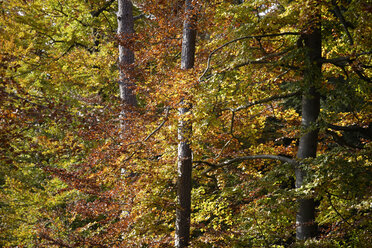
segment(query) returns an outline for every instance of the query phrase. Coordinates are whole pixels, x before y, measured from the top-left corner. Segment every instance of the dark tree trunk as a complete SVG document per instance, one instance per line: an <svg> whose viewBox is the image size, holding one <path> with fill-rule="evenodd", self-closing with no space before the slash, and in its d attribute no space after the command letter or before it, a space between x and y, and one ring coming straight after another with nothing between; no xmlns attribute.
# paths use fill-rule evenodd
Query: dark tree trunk
<svg viewBox="0 0 372 248"><path fill-rule="evenodd" d="M181 57L181 69L185 70L193 68L195 59L195 55L196 33L196 21L195 16L193 12L194 10L192 4L192 0L186 0L186 5L185 9L186 13L183 30L182 52Z"/></svg>
<svg viewBox="0 0 372 248"><path fill-rule="evenodd" d="M178 205L176 211L176 222L175 245L178 248L189 246L190 225L191 201L191 190L192 168L192 152L190 146L190 138L192 131L192 126L190 121L182 120L182 117L186 115L190 111L190 107L186 102L181 102L181 105L186 105L186 107L182 107L178 110L181 117L181 121L179 122L178 135L179 142L178 149L178 171L177 194L177 201ZM192 0L186 0L185 5L185 9L186 13L183 30L182 52L181 57L181 69L185 70L188 69L193 68L194 64L196 35L195 16L192 12L193 12Z"/></svg>
<svg viewBox="0 0 372 248"><path fill-rule="evenodd" d="M136 98L133 92L134 86L135 86L132 79L133 71L134 57L134 53L131 47L133 40L134 29L133 8L131 0L118 0L118 11L117 15L118 27L117 33L119 38L119 66L120 74L119 78L120 96L124 104L128 106L136 106L137 102Z"/></svg>
<svg viewBox="0 0 372 248"><path fill-rule="evenodd" d="M318 138L318 130L315 126L320 110L320 97L317 89L321 82L321 63L319 62L321 57L321 34L319 26L318 24L310 33L303 35L304 42L307 53L308 64L305 68L304 79L308 88L304 91L302 98L302 129L304 130L300 139L299 147L297 155L297 159L302 159L316 157ZM314 199L310 198L298 199L299 206L296 218L296 238L299 240L305 240L316 236L317 228L315 221L315 206ZM296 168L295 172L296 176L296 188L300 188L303 184L306 177L306 171L300 168Z"/></svg>

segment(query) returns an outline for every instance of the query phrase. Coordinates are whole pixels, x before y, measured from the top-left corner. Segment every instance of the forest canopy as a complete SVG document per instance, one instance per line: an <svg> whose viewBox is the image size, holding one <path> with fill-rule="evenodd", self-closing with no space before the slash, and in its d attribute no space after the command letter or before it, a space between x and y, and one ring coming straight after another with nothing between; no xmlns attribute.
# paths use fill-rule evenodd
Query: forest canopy
<svg viewBox="0 0 372 248"><path fill-rule="evenodd" d="M372 240L371 209L371 167L372 109L371 105L372 3L366 0L108 0L0 0L0 247L317 247L368 247Z"/></svg>

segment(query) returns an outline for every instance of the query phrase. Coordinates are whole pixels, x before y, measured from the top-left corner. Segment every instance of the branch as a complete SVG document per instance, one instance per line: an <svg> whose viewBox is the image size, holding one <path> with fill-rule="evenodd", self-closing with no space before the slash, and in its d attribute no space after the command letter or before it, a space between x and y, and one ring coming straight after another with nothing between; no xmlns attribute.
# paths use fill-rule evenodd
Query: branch
<svg viewBox="0 0 372 248"><path fill-rule="evenodd" d="M153 131L142 141L145 142L153 135L159 130L161 129L168 119L169 111L170 108L168 106L165 111L165 116L163 122Z"/></svg>
<svg viewBox="0 0 372 248"><path fill-rule="evenodd" d="M296 91L298 92L289 93L281 95L276 95L266 98L248 103L244 105L240 106L236 108L223 109L225 110L229 110L233 112L236 112L241 110L246 109L255 105L256 105L268 102L275 100L283 99L286 98L301 94L300 93L300 91Z"/></svg>
<svg viewBox="0 0 372 248"><path fill-rule="evenodd" d="M363 71L356 67L353 67L354 72L360 77L358 78L360 78L369 83L372 83L371 77L370 79L368 76L364 75Z"/></svg>
<svg viewBox="0 0 372 248"><path fill-rule="evenodd" d="M249 59L244 62L241 63L233 66L233 67L227 69L227 71L230 70L237 69L244 66L254 64L267 64L272 62L273 61L263 60L261 59L263 58L260 58L256 60L251 60Z"/></svg>
<svg viewBox="0 0 372 248"><path fill-rule="evenodd" d="M372 54L372 50L370 51L364 52L356 54L351 55L349 56L345 56L329 59L322 58L320 62L323 63L330 63L340 67L344 67L345 66L349 63L353 62L357 57L364 55Z"/></svg>
<svg viewBox="0 0 372 248"><path fill-rule="evenodd" d="M207 62L207 66L203 73L199 78L199 81L202 81L202 79L209 70L210 68L210 64L212 56L218 51L232 43L242 40L247 39L256 39L268 37L275 37L287 35L300 35L300 33L294 32L283 32L285 33L273 34L260 35L252 36L246 36L235 39L225 43L212 51L209 55L208 58Z"/></svg>
<svg viewBox="0 0 372 248"><path fill-rule="evenodd" d="M327 124L327 127L334 130L341 131L355 132L359 132L365 135L369 138L372 139L372 127L371 122L368 127L364 128L357 125L345 126L339 126L331 124Z"/></svg>
<svg viewBox="0 0 372 248"><path fill-rule="evenodd" d="M211 167L203 172L201 173L204 174L212 170L229 165L235 163L242 162L247 160L258 159L263 159L278 160L282 162L290 164L294 166L297 166L298 164L296 160L286 157L278 155L253 155L249 156L245 156L239 157L233 159L227 160L223 162L215 164L205 161L195 161L192 163L201 164L205 164Z"/></svg>
<svg viewBox="0 0 372 248"><path fill-rule="evenodd" d="M350 226L354 226L348 222L347 219L344 218L335 207L332 202L331 198L331 194L327 191L326 191L329 202L331 206L338 216L340 216L342 220Z"/></svg>
<svg viewBox="0 0 372 248"><path fill-rule="evenodd" d="M216 160L219 156L220 158L220 156L225 148L231 143L232 138L230 138L224 145L221 149L219 153L215 158ZM231 125L233 125L233 120L232 123Z"/></svg>
<svg viewBox="0 0 372 248"><path fill-rule="evenodd" d="M63 6L61 2L59 0L58 2L60 9L54 8L52 9L58 12L67 17L71 17L70 16L63 11ZM72 17L75 20L81 24L82 26L86 27L90 26L87 24L75 17Z"/></svg>
<svg viewBox="0 0 372 248"><path fill-rule="evenodd" d="M360 56L365 55L372 54L372 49L371 51L359 53L360 54L354 54L347 56L340 57L331 59L323 59L325 58L320 59L320 62L323 63L330 63L341 68L345 71L344 67L350 64L355 73L363 80L370 83L372 82L371 78L368 78L370 77L364 75L362 70L356 66L355 67L352 63ZM368 66L366 65L361 64L360 66L363 67L367 67L368 69Z"/></svg>
<svg viewBox="0 0 372 248"><path fill-rule="evenodd" d="M220 167L232 164L232 163L241 162L246 160L255 159L265 159L278 160L282 162L291 164L292 165L297 165L297 162L294 160L290 158L278 155L250 155L252 156L247 156L239 157L222 162L223 163L216 164L217 167Z"/></svg>
<svg viewBox="0 0 372 248"><path fill-rule="evenodd" d="M336 16L339 20L343 27L348 37L350 45L352 45L354 44L353 39L348 29L346 20L345 19L341 12L341 11L338 5L337 5L335 0L332 0L332 4L334 7L334 9L333 9Z"/></svg>
<svg viewBox="0 0 372 248"><path fill-rule="evenodd" d="M44 240L50 241L51 245L56 245L60 247L72 248L74 247L58 239L54 239L47 234L46 232L42 232L40 235L41 240L42 239L46 239Z"/></svg>
<svg viewBox="0 0 372 248"><path fill-rule="evenodd" d="M367 129L368 128L364 128L357 125L345 126L340 126L332 124L327 124L328 127L335 130L344 131L362 131Z"/></svg>
<svg viewBox="0 0 372 248"><path fill-rule="evenodd" d="M336 143L341 146L346 147L352 148L355 149L361 149L365 148L363 146L359 146L348 143L343 137L344 136L340 136L335 132L328 130L327 129L326 133L330 134L333 138Z"/></svg>
<svg viewBox="0 0 372 248"><path fill-rule="evenodd" d="M152 136L162 128L167 120L168 120L168 118L170 107L166 107L165 111L165 115L164 119L157 128L148 135L141 141L135 143L140 143L140 145L143 145L144 141L145 142ZM130 154L127 158L123 160L124 162L128 161L137 153L139 149L136 149L135 151Z"/></svg>
<svg viewBox="0 0 372 248"><path fill-rule="evenodd" d="M138 15L133 17L134 21L138 20L144 17L146 17L146 15L142 13L143 14Z"/></svg>
<svg viewBox="0 0 372 248"><path fill-rule="evenodd" d="M248 60L240 64L233 66L235 67L230 68L230 70L235 69L237 69L244 66L252 64L265 64L270 63L273 61L265 60L266 59L275 57L280 56L291 50L289 49L282 52L281 52L270 54L267 55L255 60Z"/></svg>
<svg viewBox="0 0 372 248"><path fill-rule="evenodd" d="M47 106L37 103L31 101L18 95L14 93L9 93L5 91L1 91L3 92L9 96L14 98L20 100L24 101L30 104L41 108L48 109L50 109Z"/></svg>
<svg viewBox="0 0 372 248"><path fill-rule="evenodd" d="M98 17L101 13L109 8L113 2L117 1L115 0L111 0L107 2L106 2L102 7L95 11L91 12L92 17Z"/></svg>

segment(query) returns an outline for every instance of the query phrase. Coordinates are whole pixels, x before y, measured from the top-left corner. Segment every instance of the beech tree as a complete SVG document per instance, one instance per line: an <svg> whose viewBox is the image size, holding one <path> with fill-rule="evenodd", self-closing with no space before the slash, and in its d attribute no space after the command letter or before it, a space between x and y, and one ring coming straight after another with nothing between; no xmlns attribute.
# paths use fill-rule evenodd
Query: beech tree
<svg viewBox="0 0 372 248"><path fill-rule="evenodd" d="M176 211L176 223L175 246L178 247L186 247L189 245L190 225L191 203L192 173L192 153L190 141L191 141L192 129L192 125L188 119L191 106L186 100L182 100L180 104L183 105L179 110L181 120L179 125L178 136L179 141L178 148L178 172L177 191L178 205ZM193 1L189 0L185 0L185 20L183 26L182 51L181 56L181 69L185 70L194 68L196 40L196 35L195 10Z"/></svg>
<svg viewBox="0 0 372 248"><path fill-rule="evenodd" d="M371 21L370 4L366 1L262 1L204 1L118 0L25 1L5 0L1 2L0 37L2 48L0 52L0 174L0 245L6 247L184 247L188 245L194 247L363 247L371 241L370 204L371 102Z"/></svg>
<svg viewBox="0 0 372 248"><path fill-rule="evenodd" d="M314 8L315 8L313 20L314 24L309 29L308 33L304 34L300 39L303 39L304 46L306 50L305 58L304 79L306 87L303 91L302 96L301 109L302 118L301 125L304 131L300 138L297 155L297 159L315 158L318 144L318 135L317 120L320 110L320 96L318 88L322 81L321 70L321 40L320 13L319 6L315 5ZM314 199L311 198L307 199L299 199L299 205L296 220L296 237L301 240L305 240L316 236L317 229L315 221L315 204ZM300 188L304 183L304 179L307 173L296 165L295 171L296 179L296 188Z"/></svg>
<svg viewBox="0 0 372 248"><path fill-rule="evenodd" d="M316 170L318 162L332 154L323 151L333 142L321 135L321 142L318 142L318 130L329 117L322 116L322 120L317 119L321 107L326 112L334 99L324 85L335 82L329 72L329 62L346 58L326 59L320 55L322 51L329 51L327 33L320 39L319 23L320 7L315 1L308 1L305 10L302 4L293 2L277 4L265 2L260 5L246 3L230 7L231 16L240 16L236 21L226 18L227 22L236 29L225 34L234 34L227 43L224 39L221 31L220 41L210 53L201 79L208 82L205 87L210 95L213 88L218 88L217 93L211 97L207 95L198 98L210 98L211 100L208 125L213 125L213 113L222 122L220 134L203 141L211 147L210 140L220 140L224 136L224 142L216 143L214 147L219 147L220 151L216 153L209 147L210 158L221 158L225 153L228 159L218 163L204 160L196 162L210 167L202 173L208 173L217 183L223 168L228 167L241 177L235 178L234 184L243 183L244 169L259 162L246 162L255 159L273 159L286 162L296 169L296 189L299 206L296 223L298 240L309 239L316 236L315 218L320 219L315 214L316 204L324 204L318 191L314 190L314 175L318 175L323 169ZM263 180L278 181L281 186L277 189L271 185L265 185L266 190L272 189L269 199L276 199L276 203L283 201L277 193L292 185L292 176L280 179L285 166L273 169L265 169ZM283 136L275 131L280 127L288 127L297 114L303 115L302 133L299 143L299 148L290 151L298 141L299 133L294 135L293 131L287 130L287 134ZM246 224L261 230L257 236L264 235L262 230L278 223L290 223L290 216L268 221L273 215L267 215L257 227L251 223L258 222L256 211L250 211L255 220ZM244 127L242 118L246 119L255 114L258 116L254 125L263 127L260 132L262 136L257 139L258 133ZM324 12L323 9L336 8L323 2L322 9L322 28L326 30L333 21L332 11ZM255 241L255 244L267 245L273 242L288 244L284 235L277 242L272 234ZM245 209L244 204L256 204L260 216L266 209L256 201L248 198L233 206ZM369 79L361 74L368 72L354 74L350 82L367 83ZM265 143L281 151L280 156L263 154L266 150ZM345 29L345 24L340 23L346 33L346 47L350 44L350 26ZM239 98L237 93L242 89L249 91L248 98ZM241 189L230 182L226 187L238 193ZM248 73L253 80L245 85L243 73ZM257 121L268 113L265 125ZM310 159L316 155L317 147L322 153L316 160ZM248 189L235 195L251 195ZM280 121L281 110L287 116L284 121ZM297 24L290 21L292 16L298 16L292 20L300 20ZM288 18L276 19L280 13ZM238 168L233 170L230 166L239 163ZM257 194L262 197L266 194L259 190ZM296 109L298 113L293 113L288 106ZM248 116L241 113L249 108ZM272 109L274 116L270 116L268 108ZM246 184L245 189L252 188L252 184ZM243 20L256 25L242 24ZM298 162L287 157L298 157ZM275 91L276 84L280 85L279 91ZM251 7L249 14L242 13ZM278 204L276 211L283 211ZM320 72L322 63L326 69ZM303 94L302 104L298 97ZM267 168L269 163L261 162ZM285 100L283 105L276 103ZM268 213L272 213L273 209L269 208ZM258 151L258 155L249 155ZM225 195L220 201L226 201ZM211 199L211 204L215 204L215 200ZM361 126L370 124L362 122ZM320 105L320 94L323 100ZM233 177L226 175L231 181ZM292 175L287 170L286 175ZM203 108L209 106L204 103ZM370 53L364 50L363 54ZM262 177L257 175L256 180ZM323 233L321 228L318 233ZM315 185L320 185L318 181Z"/></svg>
<svg viewBox="0 0 372 248"><path fill-rule="evenodd" d="M117 15L118 25L118 30L117 32L121 42L125 44L119 44L119 63L120 77L119 81L120 91L120 96L123 101L127 105L136 106L137 102L136 98L133 92L134 86L133 79L130 78L133 77L133 68L132 68L134 61L134 53L131 47L131 43L133 43L134 25L133 12L132 8L133 8L131 1L118 0L118 11Z"/></svg>

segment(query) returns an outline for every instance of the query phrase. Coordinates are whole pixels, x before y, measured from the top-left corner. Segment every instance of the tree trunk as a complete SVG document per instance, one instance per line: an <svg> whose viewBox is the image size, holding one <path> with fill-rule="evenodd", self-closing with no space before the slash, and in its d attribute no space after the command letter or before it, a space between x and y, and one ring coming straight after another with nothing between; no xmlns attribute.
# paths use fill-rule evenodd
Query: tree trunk
<svg viewBox="0 0 372 248"><path fill-rule="evenodd" d="M321 34L319 24L310 33L303 35L305 46L307 53L308 64L305 68L304 79L308 88L304 92L302 98L302 128L305 132L301 135L297 157L298 159L302 159L316 157L316 153L318 140L318 130L315 126L320 110L320 98L317 89L321 82L321 63L319 62L321 57ZM316 236L317 228L315 221L315 205L314 198L298 199L299 206L296 218L296 238L299 240L305 240ZM306 177L306 172L300 168L295 168L296 180L296 188L300 188L303 184Z"/></svg>
<svg viewBox="0 0 372 248"><path fill-rule="evenodd" d="M175 240L175 245L177 248L186 247L189 245L190 226L191 200L191 190L192 168L192 152L190 146L190 136L192 132L192 126L190 121L182 120L182 117L186 115L190 110L191 106L187 106L182 100L181 105L185 105L188 107L182 107L178 110L181 117L181 121L179 122L178 135L179 142L178 149L178 171L177 194L176 225ZM186 0L185 5L185 9L186 13L183 30L182 52L181 57L181 69L185 70L193 68L194 64L196 35L195 16L192 12L193 12L192 0Z"/></svg>
<svg viewBox="0 0 372 248"><path fill-rule="evenodd" d="M135 85L132 80L134 59L134 53L131 47L133 40L134 29L133 8L131 0L118 0L118 11L117 15L118 27L117 33L119 38L119 69L120 73L119 78L120 98L122 99L124 106L132 106L132 107L137 105L137 101L133 91Z"/></svg>

